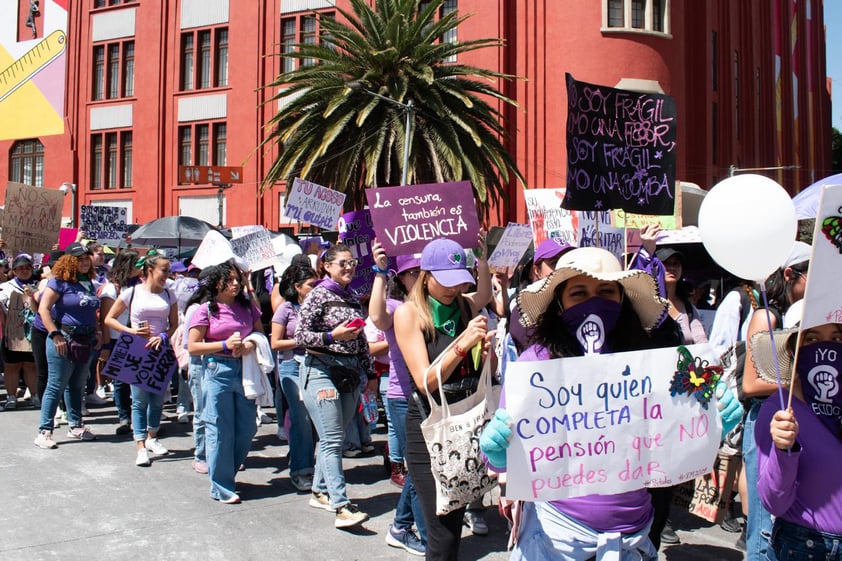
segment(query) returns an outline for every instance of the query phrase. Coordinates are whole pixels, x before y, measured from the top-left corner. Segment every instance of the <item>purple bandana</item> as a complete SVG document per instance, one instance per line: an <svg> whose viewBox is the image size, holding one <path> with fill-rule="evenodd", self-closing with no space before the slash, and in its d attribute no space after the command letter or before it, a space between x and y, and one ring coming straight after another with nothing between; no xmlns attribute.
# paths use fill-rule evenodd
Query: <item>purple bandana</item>
<svg viewBox="0 0 842 561"><path fill-rule="evenodd" d="M842 418L842 400L840 368L842 368L842 343L825 341L802 346L799 353L796 369L804 398L806 402L822 423L838 438L842 439L842 427L839 422Z"/></svg>
<svg viewBox="0 0 842 561"><path fill-rule="evenodd" d="M575 305L562 312L561 318L569 333L575 336L585 354L598 354L612 352L607 343L607 336L616 326L621 310L621 304L614 301L599 297L594 297Z"/></svg>

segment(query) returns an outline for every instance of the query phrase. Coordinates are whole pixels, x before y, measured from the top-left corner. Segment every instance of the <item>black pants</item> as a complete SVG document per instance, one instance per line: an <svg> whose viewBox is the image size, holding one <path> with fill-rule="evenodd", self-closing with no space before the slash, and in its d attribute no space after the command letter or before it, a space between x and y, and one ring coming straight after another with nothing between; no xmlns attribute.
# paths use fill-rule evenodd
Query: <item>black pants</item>
<svg viewBox="0 0 842 561"><path fill-rule="evenodd" d="M422 419L415 401L410 398L406 420L406 449L405 453L409 474L413 482L425 519L427 531L426 561L457 561L465 507L443 516L436 515L436 495L435 482L432 474L430 457L420 427Z"/></svg>
<svg viewBox="0 0 842 561"><path fill-rule="evenodd" d="M669 513L673 490L674 487L665 487L663 488L652 488L648 489L653 507L654 512L653 521L650 529L649 536L656 550L660 549L661 534L666 524Z"/></svg>
<svg viewBox="0 0 842 561"><path fill-rule="evenodd" d="M46 348L47 332L33 328L31 332L31 343L35 365L37 372L37 391L39 399L42 398L47 385L48 377L48 368L46 356Z"/></svg>

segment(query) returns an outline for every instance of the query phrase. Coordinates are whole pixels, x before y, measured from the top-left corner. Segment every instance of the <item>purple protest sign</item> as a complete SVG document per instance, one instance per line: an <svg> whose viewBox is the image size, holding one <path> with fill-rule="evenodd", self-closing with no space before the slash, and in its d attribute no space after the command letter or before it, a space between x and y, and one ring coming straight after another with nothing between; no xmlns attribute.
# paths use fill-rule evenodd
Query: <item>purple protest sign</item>
<svg viewBox="0 0 842 561"><path fill-rule="evenodd" d="M368 189L366 194L375 231L378 239L390 255L420 253L428 242L438 238L447 238L457 242L467 249L476 247L478 233L480 229L471 184L467 182L417 185Z"/></svg>
<svg viewBox="0 0 842 561"><path fill-rule="evenodd" d="M339 240L350 248L353 255L359 262L349 288L357 297L370 292L374 274L371 267L375 264L371 251L371 244L375 234L369 209L349 212L340 216L338 222Z"/></svg>
<svg viewBox="0 0 842 561"><path fill-rule="evenodd" d="M162 396L178 366L175 355L170 345L161 345L158 350L144 347L149 342L145 338L129 333L120 334L101 373L111 378L117 379L129 384L138 386L142 389Z"/></svg>

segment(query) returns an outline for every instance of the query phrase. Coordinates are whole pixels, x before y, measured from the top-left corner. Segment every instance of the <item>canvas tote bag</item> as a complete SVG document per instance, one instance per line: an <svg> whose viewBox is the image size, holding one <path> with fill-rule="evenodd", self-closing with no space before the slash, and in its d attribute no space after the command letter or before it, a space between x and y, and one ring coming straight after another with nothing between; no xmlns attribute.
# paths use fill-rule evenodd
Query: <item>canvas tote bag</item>
<svg viewBox="0 0 842 561"><path fill-rule="evenodd" d="M439 355L430 367L435 369L441 406L431 397L425 380L425 389L430 405L430 415L420 424L431 460L431 468L437 493L437 515L444 515L469 504L494 488L497 483L489 474L480 452L479 441L481 432L492 417L499 401L499 385L492 389L490 369L490 360L486 360L475 393L453 404L448 404L442 389L441 367L446 351Z"/></svg>

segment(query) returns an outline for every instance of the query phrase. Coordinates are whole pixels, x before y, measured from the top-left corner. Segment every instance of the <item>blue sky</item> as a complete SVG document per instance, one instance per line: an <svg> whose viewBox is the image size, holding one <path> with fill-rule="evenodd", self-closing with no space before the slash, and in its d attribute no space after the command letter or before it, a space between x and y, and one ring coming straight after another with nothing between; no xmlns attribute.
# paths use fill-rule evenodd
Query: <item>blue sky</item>
<svg viewBox="0 0 842 561"><path fill-rule="evenodd" d="M842 51L842 2L838 0L824 0L824 19L826 30L826 44L827 76L832 79L833 84L832 91L832 126L842 131L842 56L839 55Z"/></svg>

